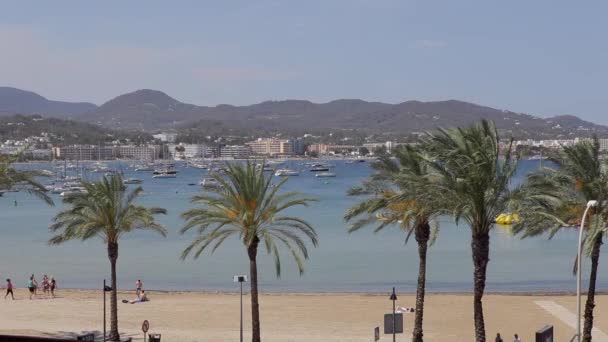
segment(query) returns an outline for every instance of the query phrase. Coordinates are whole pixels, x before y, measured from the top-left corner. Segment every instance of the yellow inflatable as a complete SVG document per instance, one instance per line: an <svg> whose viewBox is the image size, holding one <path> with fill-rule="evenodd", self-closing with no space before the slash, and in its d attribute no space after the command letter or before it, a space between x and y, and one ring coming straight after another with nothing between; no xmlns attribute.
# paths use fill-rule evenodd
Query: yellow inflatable
<svg viewBox="0 0 608 342"><path fill-rule="evenodd" d="M515 223L519 222L520 219L518 215L514 213L505 213L498 215L495 220L497 224L506 225L511 225Z"/></svg>

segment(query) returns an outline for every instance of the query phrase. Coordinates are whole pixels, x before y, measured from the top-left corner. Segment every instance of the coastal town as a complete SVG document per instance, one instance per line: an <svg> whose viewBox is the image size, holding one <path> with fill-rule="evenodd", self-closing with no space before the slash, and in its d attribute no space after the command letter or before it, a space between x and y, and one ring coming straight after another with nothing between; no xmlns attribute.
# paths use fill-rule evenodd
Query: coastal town
<svg viewBox="0 0 608 342"><path fill-rule="evenodd" d="M274 137L260 138L240 144L224 143L221 137L210 144L196 144L180 142L176 133L164 133L153 134L154 140L144 144L121 144L120 140L108 144L91 145L87 144L76 144L64 145L51 143L48 134L44 133L40 136L33 136L20 140L5 140L0 145L0 154L10 155L20 153L23 160L49 161L54 160L129 160L150 161L162 159L178 160L197 159L218 159L225 160L259 158L346 157L370 157L384 153L390 153L396 147L408 144L407 142L388 141L384 142L367 142L360 144L338 144L315 142L310 134L295 138L283 139ZM513 145L519 149L525 149L533 158L543 149L548 151L561 149L566 146L572 146L581 141L590 140L588 137L568 139L536 140L530 139L513 141ZM608 152L608 139L599 138L600 152ZM505 148L510 141L502 141L501 147Z"/></svg>

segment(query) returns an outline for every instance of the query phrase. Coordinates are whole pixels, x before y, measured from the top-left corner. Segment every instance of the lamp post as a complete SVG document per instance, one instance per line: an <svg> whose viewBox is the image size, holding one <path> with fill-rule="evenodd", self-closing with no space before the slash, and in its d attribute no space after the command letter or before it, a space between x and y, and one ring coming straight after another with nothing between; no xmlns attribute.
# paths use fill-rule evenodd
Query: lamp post
<svg viewBox="0 0 608 342"><path fill-rule="evenodd" d="M395 318L396 312L396 304L397 296L395 291L395 287L393 287L392 294L390 295L390 299L393 303L393 309L392 313L393 313L392 317L393 323L392 321L393 329L392 328L393 335L393 342L397 341L396 340L396 316Z"/></svg>
<svg viewBox="0 0 608 342"><path fill-rule="evenodd" d="M235 275L233 279L234 282L236 282L240 283L240 342L243 342L243 283L248 281L247 280L247 276L245 275Z"/></svg>
<svg viewBox="0 0 608 342"><path fill-rule="evenodd" d="M112 291L111 287L106 285L106 281L104 278L103 283L103 331L103 341L105 342L106 340L106 292Z"/></svg>
<svg viewBox="0 0 608 342"><path fill-rule="evenodd" d="M598 202L594 200L590 200L587 204L581 220L581 223L579 231L579 235L577 257L577 334L576 332L577 341L580 342L581 340L581 284L582 254L582 240L585 221L588 212L591 207L597 206Z"/></svg>

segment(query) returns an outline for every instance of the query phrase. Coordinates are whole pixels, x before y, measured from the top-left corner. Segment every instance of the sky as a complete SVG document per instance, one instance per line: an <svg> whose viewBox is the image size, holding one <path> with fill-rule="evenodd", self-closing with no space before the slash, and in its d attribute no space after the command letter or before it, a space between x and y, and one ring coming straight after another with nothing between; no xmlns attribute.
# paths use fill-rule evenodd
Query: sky
<svg viewBox="0 0 608 342"><path fill-rule="evenodd" d="M514 0L509 1L479 0L412 1L400 0L311 0L304 1L254 0L197 1L113 0L106 1L56 0L50 1L0 0L0 84L33 91L53 100L84 101L100 104L118 95L144 88L160 90L181 101L201 105L231 104L244 105L268 100L303 99L319 102L348 98L397 103L409 100L429 101L455 99L542 116L572 114L595 122L608 124L608 86L608 1Z"/></svg>

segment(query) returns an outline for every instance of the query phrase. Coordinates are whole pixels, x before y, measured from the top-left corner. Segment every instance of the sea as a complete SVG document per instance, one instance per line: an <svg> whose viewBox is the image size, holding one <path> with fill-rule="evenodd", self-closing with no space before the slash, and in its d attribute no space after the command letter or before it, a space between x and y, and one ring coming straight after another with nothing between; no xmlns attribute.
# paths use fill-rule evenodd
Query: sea
<svg viewBox="0 0 608 342"><path fill-rule="evenodd" d="M289 253L282 253L282 275L276 278L273 260L261 248L259 257L260 289L267 292L341 292L385 293L395 286L399 292L415 292L418 268L417 246L414 239L405 244L405 234L397 227L390 227L375 234L372 227L348 234L348 224L343 219L346 210L360 199L346 195L348 188L355 186L372 173L369 163L349 163L343 160L329 160L334 166L335 178L317 178L302 161L290 160L284 166L301 171L300 176L290 177L284 186L284 191L296 190L319 201L309 206L291 210L289 214L303 218L312 224L318 233L320 242L317 248L311 247L304 274L300 275ZM125 176L143 179L144 194L139 201L142 205L167 208L168 214L157 219L170 231L166 238L147 231L138 231L126 236L119 244L118 281L120 289L131 289L139 278L147 289L174 291L238 291L238 285L233 282L233 275L248 274L248 258L243 244L236 238L227 240L214 254L206 253L195 259L180 260L181 252L193 238L193 234L179 235L179 229L185 224L179 215L191 207L190 198L203 190L197 183L208 171L177 164L178 176L172 179L153 179L151 172L137 172L129 168L127 162L110 162L109 167L123 170ZM34 273L39 280L45 274L56 278L59 288L99 289L104 279L109 279L109 264L104 243L99 239L84 241L71 241L59 246L47 245L51 234L48 229L55 214L63 208L61 196L52 194L56 206L49 206L25 192L9 192L0 197L0 279L11 278L17 287L25 286L28 277ZM564 230L551 239L546 236L522 239L507 228L498 226L492 230L486 291L491 292L560 292L575 291L576 285L572 270L577 248L577 232ZM470 246L470 228L465 224L456 225L450 217L442 217L436 243L428 249L427 292L470 292L473 274ZM539 167L538 159L520 162L516 183L522 180L527 173ZM608 290L608 262L600 261L598 288ZM24 169L52 169L51 164L19 164ZM85 177L91 180L99 178L100 174L86 172ZM587 278L589 266L586 262L583 279Z"/></svg>

